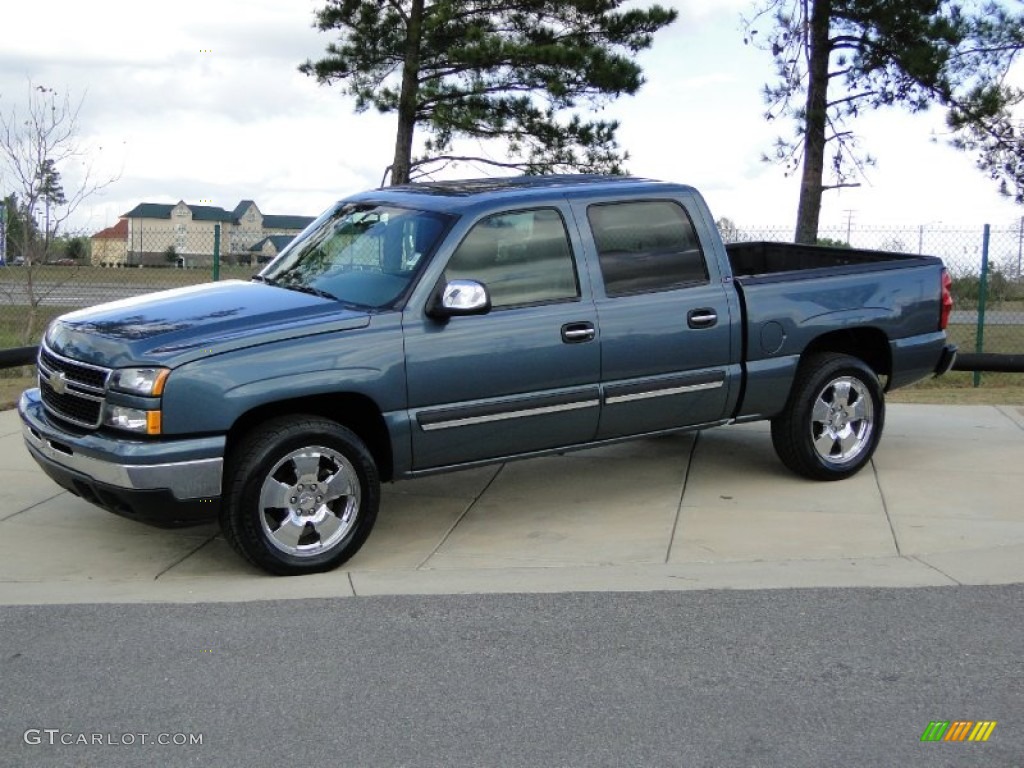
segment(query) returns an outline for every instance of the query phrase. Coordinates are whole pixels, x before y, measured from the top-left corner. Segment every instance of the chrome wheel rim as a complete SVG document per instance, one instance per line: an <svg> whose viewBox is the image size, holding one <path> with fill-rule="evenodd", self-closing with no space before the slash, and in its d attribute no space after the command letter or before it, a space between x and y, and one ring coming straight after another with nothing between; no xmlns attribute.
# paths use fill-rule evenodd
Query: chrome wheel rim
<svg viewBox="0 0 1024 768"><path fill-rule="evenodd" d="M870 442L873 432L875 408L871 394L862 380L852 377L840 377L828 383L818 394L813 405L810 429L813 447L817 455L825 462L836 465L846 464L856 460L866 449Z"/></svg>
<svg viewBox="0 0 1024 768"><path fill-rule="evenodd" d="M263 481L259 499L259 517L264 534L271 545L285 554L297 557L312 557L325 553L339 544L352 529L356 521L360 504L360 483L352 464L340 452L321 446L310 446L293 451L278 461Z"/></svg>

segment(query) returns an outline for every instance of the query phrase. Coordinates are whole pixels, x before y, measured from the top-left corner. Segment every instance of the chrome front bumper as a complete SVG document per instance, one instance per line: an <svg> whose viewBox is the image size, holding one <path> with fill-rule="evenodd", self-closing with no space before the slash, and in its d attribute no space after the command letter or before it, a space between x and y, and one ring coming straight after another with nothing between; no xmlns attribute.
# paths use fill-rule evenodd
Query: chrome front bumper
<svg viewBox="0 0 1024 768"><path fill-rule="evenodd" d="M41 464L47 464L87 478L107 486L134 491L166 490L178 501L218 498L221 492L225 438L219 437L160 442L121 441L92 433L80 436L60 431L48 421L36 389L23 393L19 406L25 443L33 457ZM176 456L195 456L171 461Z"/></svg>

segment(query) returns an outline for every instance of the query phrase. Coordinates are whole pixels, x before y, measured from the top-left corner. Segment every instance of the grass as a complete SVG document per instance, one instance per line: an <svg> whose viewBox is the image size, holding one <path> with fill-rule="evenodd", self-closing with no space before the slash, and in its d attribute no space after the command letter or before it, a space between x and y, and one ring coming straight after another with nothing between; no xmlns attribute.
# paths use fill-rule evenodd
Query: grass
<svg viewBox="0 0 1024 768"><path fill-rule="evenodd" d="M19 375L0 377L0 411L10 409L16 406L21 393L26 389L36 386L36 380L34 376L30 377L24 377L20 375L20 368L6 371L6 373L18 373Z"/></svg>
<svg viewBox="0 0 1024 768"><path fill-rule="evenodd" d="M942 377L927 379L914 385L891 392L887 396L888 402L901 403L942 404L957 405L1024 405L1024 374L1000 374L982 373L982 386L975 388L973 384L973 373L954 371Z"/></svg>
<svg viewBox="0 0 1024 768"><path fill-rule="evenodd" d="M7 349L31 345L39 342L46 328L53 319L76 308L70 307L47 306L39 307L32 341L25 343L23 332L25 326L27 308L22 306L0 306L0 349Z"/></svg>
<svg viewBox="0 0 1024 768"><path fill-rule="evenodd" d="M1024 313L1021 314L1021 325L987 325L985 329L983 348L983 352L1010 354L1024 354ZM960 351L965 353L976 351L976 338L977 330L975 325L950 325L947 330L947 334L951 340L958 344Z"/></svg>

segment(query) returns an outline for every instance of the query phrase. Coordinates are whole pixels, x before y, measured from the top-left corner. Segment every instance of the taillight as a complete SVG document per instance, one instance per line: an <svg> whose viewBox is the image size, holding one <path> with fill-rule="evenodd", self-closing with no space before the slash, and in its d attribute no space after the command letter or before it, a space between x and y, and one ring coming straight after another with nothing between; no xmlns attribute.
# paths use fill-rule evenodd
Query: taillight
<svg viewBox="0 0 1024 768"><path fill-rule="evenodd" d="M939 326L940 330L946 330L953 306L953 297L951 291L952 281L947 269L942 269L942 288L940 318Z"/></svg>

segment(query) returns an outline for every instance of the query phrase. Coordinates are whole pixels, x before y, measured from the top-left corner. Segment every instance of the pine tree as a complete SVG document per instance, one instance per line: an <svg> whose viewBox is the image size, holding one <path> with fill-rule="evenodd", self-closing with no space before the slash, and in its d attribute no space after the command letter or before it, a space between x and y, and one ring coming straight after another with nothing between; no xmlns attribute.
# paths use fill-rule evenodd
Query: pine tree
<svg viewBox="0 0 1024 768"><path fill-rule="evenodd" d="M626 156L616 142L617 121L585 120L572 110L582 105L597 110L619 95L636 93L644 81L634 55L650 46L655 32L675 20L676 11L657 6L619 11L622 0L588 0L508 2L504 0L331 0L317 13L315 26L325 32L337 32L340 38L327 46L327 57L298 67L324 84L341 83L360 113L372 107L384 113L397 112L396 146L390 170L392 184L406 183L422 165L470 159L451 155L456 138L505 140L508 161L471 158L536 174L566 170L620 173ZM413 160L412 151L416 129L428 132L424 157Z"/></svg>
<svg viewBox="0 0 1024 768"><path fill-rule="evenodd" d="M1022 46L1024 19L996 1L963 5L945 0L767 0L747 25L747 40L768 49L775 59L777 81L764 87L768 118L789 117L797 124L796 137L778 140L773 157L785 165L787 173L801 171L801 184L795 237L798 242L815 243L822 197L826 190L858 185L856 179L874 159L860 152L850 122L864 112L895 104L917 113L934 105L945 109L954 146L979 152L979 165L1008 188L1014 185L1018 201L1024 200L1024 152L1012 119L1012 110L1024 94L1006 84L1004 77ZM832 183L824 183L826 164L831 168Z"/></svg>

